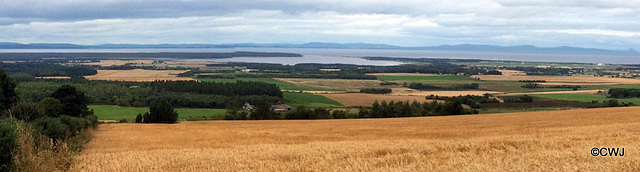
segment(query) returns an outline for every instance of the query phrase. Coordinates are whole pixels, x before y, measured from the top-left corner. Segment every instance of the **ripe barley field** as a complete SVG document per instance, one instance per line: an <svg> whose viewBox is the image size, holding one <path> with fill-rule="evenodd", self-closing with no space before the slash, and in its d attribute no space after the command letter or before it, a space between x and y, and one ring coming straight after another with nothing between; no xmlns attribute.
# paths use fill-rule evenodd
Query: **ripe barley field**
<svg viewBox="0 0 640 172"><path fill-rule="evenodd" d="M640 146L640 107L624 107L620 108L587 109L575 110L454 116L378 119L248 121L208 121L184 122L177 124L108 124L99 126L92 141L86 145L85 150L75 158L71 171L640 171L640 157L638 153ZM594 157L589 153L592 147L624 147L626 151L624 157Z"/></svg>
<svg viewBox="0 0 640 172"><path fill-rule="evenodd" d="M425 96L398 95L378 94L353 93L344 93L342 94L318 94L323 96L336 101L343 105L348 106L371 106L375 101L382 102L383 100L387 102L395 101L396 102L400 101L403 102L409 101L409 103L416 101L420 103L434 101L425 99Z"/></svg>
<svg viewBox="0 0 640 172"><path fill-rule="evenodd" d="M135 69L132 70L97 70L97 74L93 75L85 76L86 79L91 80L98 80L121 81L148 82L158 80L170 80L179 81L190 80L194 80L193 78L177 77L178 74L183 73L189 70L153 70Z"/></svg>

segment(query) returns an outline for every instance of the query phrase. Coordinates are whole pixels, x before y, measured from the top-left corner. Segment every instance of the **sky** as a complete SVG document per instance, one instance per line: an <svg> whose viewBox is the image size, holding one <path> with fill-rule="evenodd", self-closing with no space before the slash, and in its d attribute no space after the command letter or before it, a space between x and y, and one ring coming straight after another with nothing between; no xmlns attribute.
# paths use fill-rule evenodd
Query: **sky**
<svg viewBox="0 0 640 172"><path fill-rule="evenodd" d="M350 43L376 43L406 46L431 46L449 44L484 44L508 46L513 45L534 45L542 47L569 46L612 49L640 49L640 0L479 0L266 0L262 1L242 0L18 0L0 0L0 42L37 43L69 43L91 45L111 43L124 44L202 43L208 44L245 43L296 43L319 42Z"/></svg>

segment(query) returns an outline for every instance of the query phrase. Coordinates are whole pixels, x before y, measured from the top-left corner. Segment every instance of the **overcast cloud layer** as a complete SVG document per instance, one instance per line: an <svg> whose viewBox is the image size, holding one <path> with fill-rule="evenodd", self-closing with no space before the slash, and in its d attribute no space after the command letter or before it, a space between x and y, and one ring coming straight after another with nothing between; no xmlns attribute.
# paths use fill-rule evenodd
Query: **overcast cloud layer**
<svg viewBox="0 0 640 172"><path fill-rule="evenodd" d="M323 42L352 43L356 42L379 43L408 46L426 46L446 44L465 44L521 45L528 44L545 47L558 46L573 46L614 49L640 48L640 0L567 0L563 1L517 0L472 0L468 1L416 0L352 0L348 1L330 0L277 0L255 1L227 0L30 0L0 0L0 42L101 44L108 43L156 44L167 43L290 43Z"/></svg>

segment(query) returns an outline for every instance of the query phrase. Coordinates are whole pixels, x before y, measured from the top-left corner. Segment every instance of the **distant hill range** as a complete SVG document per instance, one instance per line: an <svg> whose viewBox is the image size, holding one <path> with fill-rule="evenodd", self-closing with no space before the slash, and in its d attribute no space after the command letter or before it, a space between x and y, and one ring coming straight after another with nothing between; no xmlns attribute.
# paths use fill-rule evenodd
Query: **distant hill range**
<svg viewBox="0 0 640 172"><path fill-rule="evenodd" d="M92 45L82 45L63 43L35 43L27 44L4 42L0 42L0 49L146 49L169 48L193 49L202 48L304 48L327 49L382 49L405 50L478 50L521 51L623 51L621 50L614 50L574 47L567 46L555 47L538 47L531 45L507 46L484 45L470 44L427 46L411 47L382 44L356 43L346 43L348 44L332 43L314 42L302 44L256 44L252 43L236 44L114 44ZM626 51L636 51L633 48Z"/></svg>

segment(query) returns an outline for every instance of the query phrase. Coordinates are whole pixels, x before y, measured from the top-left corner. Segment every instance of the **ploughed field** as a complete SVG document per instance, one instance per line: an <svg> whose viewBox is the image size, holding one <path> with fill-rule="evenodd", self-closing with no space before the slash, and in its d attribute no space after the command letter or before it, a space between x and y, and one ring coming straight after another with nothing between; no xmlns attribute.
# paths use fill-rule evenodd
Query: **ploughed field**
<svg viewBox="0 0 640 172"><path fill-rule="evenodd" d="M637 135L640 131L640 107L624 107L557 111L449 116L380 119L314 120L234 121L210 121L182 122L178 124L104 124L99 126L94 138L76 158L70 171L291 171L524 171L541 170L564 171L640 171L640 156L636 156L640 143L640 139ZM589 151L594 147L624 147L626 151L624 157L593 157Z"/></svg>

